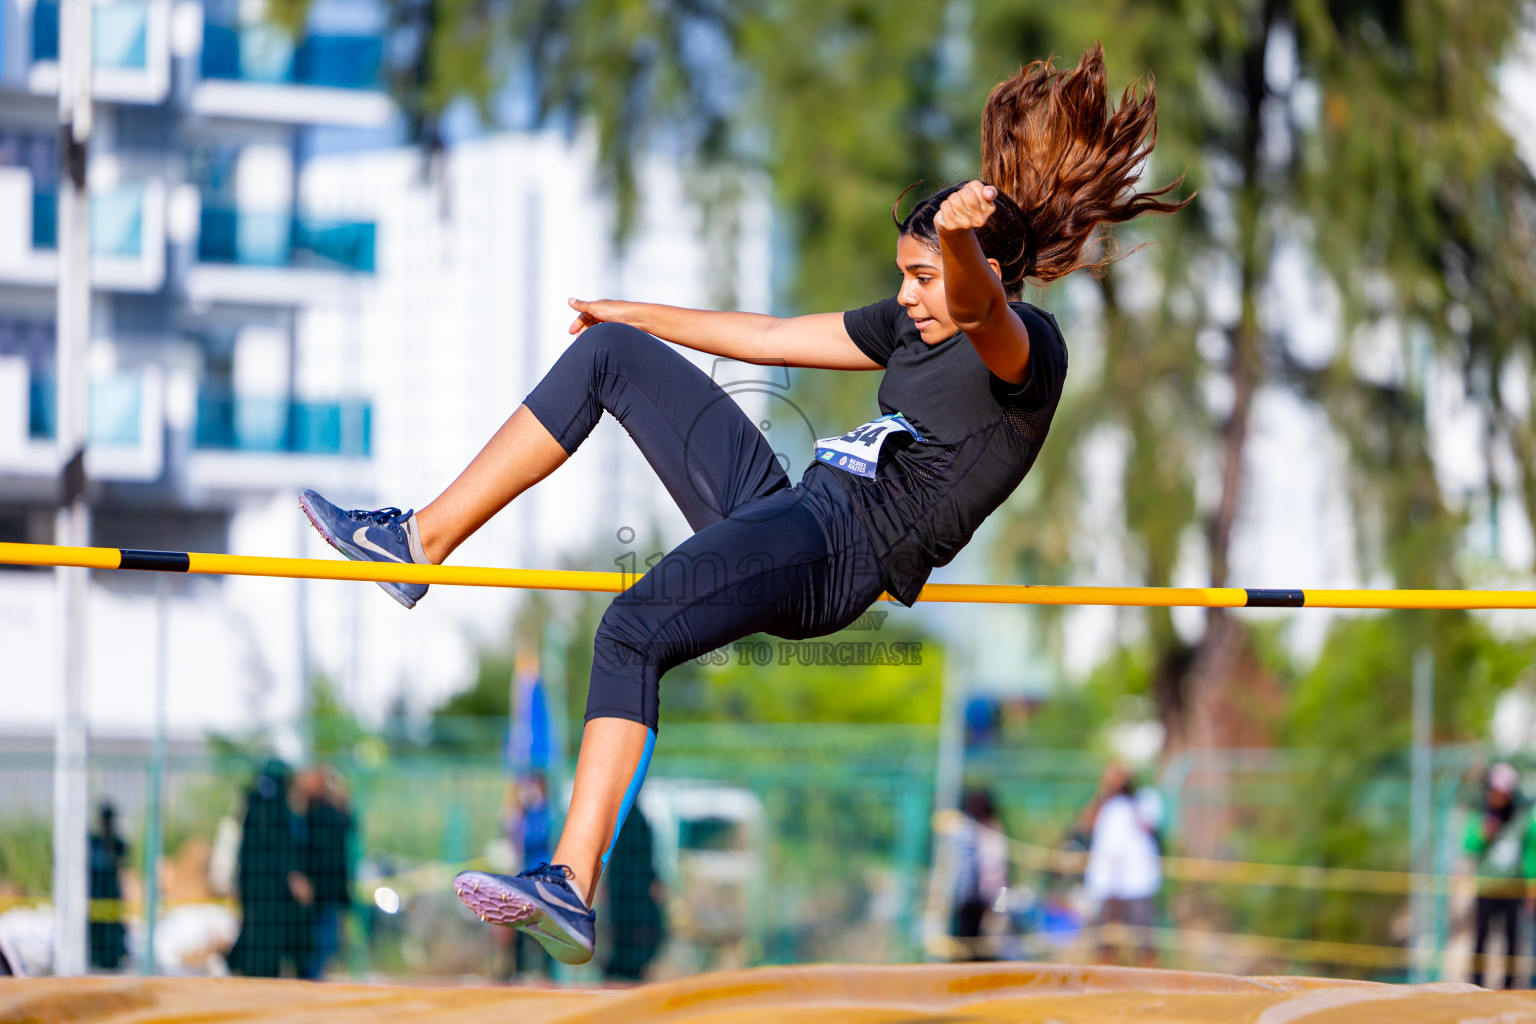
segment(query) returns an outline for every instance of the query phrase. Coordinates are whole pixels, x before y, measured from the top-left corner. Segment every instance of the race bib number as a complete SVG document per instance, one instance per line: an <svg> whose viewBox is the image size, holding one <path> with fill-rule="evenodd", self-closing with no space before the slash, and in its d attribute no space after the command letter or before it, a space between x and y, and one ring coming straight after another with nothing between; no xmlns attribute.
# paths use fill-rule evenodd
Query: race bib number
<svg viewBox="0 0 1536 1024"><path fill-rule="evenodd" d="M844 471L869 478L875 478L879 452L887 440L894 435L905 433L921 441L922 437L898 412L868 422L838 437L820 439L816 442L815 459Z"/></svg>

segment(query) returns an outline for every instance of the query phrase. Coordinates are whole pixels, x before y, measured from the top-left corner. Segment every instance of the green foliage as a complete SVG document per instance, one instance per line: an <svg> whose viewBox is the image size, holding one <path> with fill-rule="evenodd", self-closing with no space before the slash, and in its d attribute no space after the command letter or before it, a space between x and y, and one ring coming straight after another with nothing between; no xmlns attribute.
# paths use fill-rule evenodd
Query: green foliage
<svg viewBox="0 0 1536 1024"><path fill-rule="evenodd" d="M308 729L312 756L319 761L352 753L357 744L368 734L351 710L344 703L336 686L328 677L321 675L313 679L310 696L311 702L308 718Z"/></svg>
<svg viewBox="0 0 1536 1024"><path fill-rule="evenodd" d="M1084 8L1038 9L987 3L976 5L977 71L971 103L1021 56L1057 52L1069 60L1094 38L1103 39L1112 77L1155 73L1161 130L1150 176L1159 181L1183 169L1201 194L1184 213L1124 230L1121 245L1157 241L1101 282L1085 375L1079 369L1035 473L1041 484L1016 496L1000 549L1016 571L1044 581L1067 577L1081 559L1079 470L1089 447L1109 440L1124 452L1120 481L1131 570L1140 583L1167 586L1180 562L1198 552L1215 585L1225 585L1235 518L1246 493L1245 455L1253 403L1265 388L1287 387L1325 413L1350 458L1342 487L1353 507L1361 566L1401 587L1464 586L1466 497L1441 493L1425 408L1427 362L1437 352L1491 417L1486 449L1514 454L1529 515L1536 438L1530 417L1509 410L1531 404L1530 345L1536 301L1531 261L1536 190L1497 115L1497 75L1527 14L1514 2L1333 5L1272 0L1167 5L1108 0ZM1175 740L1187 706L1184 698L1212 634L1186 650L1165 611L1146 613L1156 663L1153 694ZM1328 352L1289 311L1264 307L1283 250L1297 255L1324 306L1337 295L1339 343ZM1195 482L1215 468L1220 493L1197 502ZM1235 296L1236 309L1218 309L1207 296ZM1483 494L1496 504L1499 486L1489 480Z"/></svg>
<svg viewBox="0 0 1536 1024"><path fill-rule="evenodd" d="M1286 738L1295 745L1316 748L1359 765L1403 751L1410 742L1413 659L1421 649L1433 652L1436 741L1441 743L1474 740L1485 735L1497 697L1519 681L1536 656L1536 640L1498 638L1484 623L1463 612L1403 612L1339 620L1331 630L1317 663L1300 681L1292 700Z"/></svg>
<svg viewBox="0 0 1536 1024"><path fill-rule="evenodd" d="M474 679L467 687L451 695L433 711L429 731L429 747L442 752L488 754L498 750L509 721L511 691L514 675L514 656L509 652L481 646L477 653Z"/></svg>
<svg viewBox="0 0 1536 1024"><path fill-rule="evenodd" d="M1506 640L1463 612L1370 615L1336 621L1315 664L1297 680L1282 736L1297 748L1297 764L1274 782L1266 800L1253 797L1231 782L1230 800L1242 809L1227 841L1229 857L1256 861L1381 870L1408 870L1408 752L1411 742L1413 662L1418 650L1434 650L1435 742L1450 743L1484 736L1497 697L1528 672L1536 645L1528 639ZM1228 889L1219 894L1225 916L1238 927L1267 934L1383 946L1402 907L1400 898L1347 892Z"/></svg>
<svg viewBox="0 0 1536 1024"><path fill-rule="evenodd" d="M264 731L258 730L246 733L222 733L211 731L204 737L212 759L218 764L254 767L272 755L272 738Z"/></svg>
<svg viewBox="0 0 1536 1024"><path fill-rule="evenodd" d="M167 777L176 779L175 786L164 813L162 849L167 856L175 857L188 841L210 841L215 836L220 819L228 815L239 821L244 811L244 793L251 780L251 772L243 766L227 764L221 769L199 772L185 771L173 762L168 768ZM133 854L140 855L146 852L146 843L141 837Z"/></svg>
<svg viewBox="0 0 1536 1024"><path fill-rule="evenodd" d="M675 667L662 678L662 723L741 721L763 723L816 722L931 724L937 722L942 678L942 653L923 632L895 628L883 632L847 631L803 643L756 635L713 655L722 665L703 664L710 656ZM506 729L512 658L504 652L481 648L474 683L449 698L433 712L430 746L435 750L464 754L496 753ZM576 628L571 635L567 657L569 748L574 749L585 710L586 675L590 670L591 628ZM805 644L869 645L867 660L885 659L886 664L817 664ZM759 666L745 653L755 649L768 656L769 665Z"/></svg>
<svg viewBox="0 0 1536 1024"><path fill-rule="evenodd" d="M1102 746L1107 727L1121 721L1146 718L1146 697L1150 689L1153 669L1149 648L1125 646L1111 651L1086 679L1058 686L1036 712L1018 729L1008 731L1007 740L1033 748L1072 750L1093 750Z"/></svg>
<svg viewBox="0 0 1536 1024"><path fill-rule="evenodd" d="M510 711L510 695L513 678L514 657L508 652L481 647L477 654L474 679L468 687L450 696L434 712L434 717L484 717L505 719Z"/></svg>
<svg viewBox="0 0 1536 1024"><path fill-rule="evenodd" d="M492 93L505 82L507 65L506 32L512 5L496 0L383 0L392 33L390 52L394 59L389 70L391 90L406 116L410 133L430 155L442 147L441 118L449 106L459 99L470 99L489 122Z"/></svg>
<svg viewBox="0 0 1536 1024"><path fill-rule="evenodd" d="M803 642L756 635L718 653L726 664L703 667L680 687L670 674L663 679L662 721L735 721L765 723L821 722L929 724L937 722L942 688L942 651L919 632L892 628L889 632L845 631ZM867 664L817 664L812 645L867 645ZM771 663L759 666L750 654L758 650Z"/></svg>
<svg viewBox="0 0 1536 1024"><path fill-rule="evenodd" d="M16 895L24 897L46 895L52 890L52 827L50 821L35 817L19 818L7 819L0 831L0 881L6 890L14 889Z"/></svg>
<svg viewBox="0 0 1536 1024"><path fill-rule="evenodd" d="M1430 463L1424 409L1430 359L1438 354L1489 418L1485 452L1508 445L1526 498L1532 496L1532 420L1509 407L1530 402L1530 343L1536 323L1536 270L1531 263L1536 186L1497 115L1498 72L1527 19L1527 10L1513 3L1460 4L1444 2L1323 17L1309 10L1303 37L1316 62L1320 96L1316 129L1308 135L1296 187L1315 237L1319 260L1340 290L1347 334L1339 356L1324 371L1302 374L1308 389L1330 408L1360 472L1354 491L1366 524L1364 540L1400 583L1410 586L1456 586L1461 541L1460 496L1442 496ZM1382 329L1399 331L1403 372L1384 380L1350 381L1348 362L1378 343ZM1488 499L1497 503L1499 484L1490 478L1482 487Z"/></svg>
<svg viewBox="0 0 1536 1024"><path fill-rule="evenodd" d="M311 0L266 0L266 16L270 21L297 36L303 34L308 17Z"/></svg>

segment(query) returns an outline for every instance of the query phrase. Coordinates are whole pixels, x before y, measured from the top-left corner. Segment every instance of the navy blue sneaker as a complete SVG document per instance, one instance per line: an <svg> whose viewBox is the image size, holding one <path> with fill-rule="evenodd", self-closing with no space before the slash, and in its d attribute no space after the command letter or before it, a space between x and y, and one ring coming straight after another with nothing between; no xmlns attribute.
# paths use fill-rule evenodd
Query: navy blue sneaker
<svg viewBox="0 0 1536 1024"><path fill-rule="evenodd" d="M300 497L300 506L311 522L329 544L351 560L431 564L423 551L414 511L402 512L397 508L343 511L312 490L304 490ZM381 581L380 586L408 610L427 593L428 585Z"/></svg>
<svg viewBox="0 0 1536 1024"><path fill-rule="evenodd" d="M454 888L461 901L483 921L527 931L558 961L572 965L586 964L593 955L596 916L571 886L567 867L543 863L516 876L506 876L471 870L462 872L454 878Z"/></svg>

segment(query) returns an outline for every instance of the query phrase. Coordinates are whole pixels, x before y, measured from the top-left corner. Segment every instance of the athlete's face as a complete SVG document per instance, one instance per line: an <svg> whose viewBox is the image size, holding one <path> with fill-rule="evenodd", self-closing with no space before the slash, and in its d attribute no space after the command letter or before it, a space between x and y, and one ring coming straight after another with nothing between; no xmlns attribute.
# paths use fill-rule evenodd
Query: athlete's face
<svg viewBox="0 0 1536 1024"><path fill-rule="evenodd" d="M898 239L896 263L903 277L897 298L914 322L923 341L928 344L936 344L954 336L959 330L950 315L947 303L941 256L937 250L916 237L903 234ZM988 259L995 274L998 270L997 261Z"/></svg>

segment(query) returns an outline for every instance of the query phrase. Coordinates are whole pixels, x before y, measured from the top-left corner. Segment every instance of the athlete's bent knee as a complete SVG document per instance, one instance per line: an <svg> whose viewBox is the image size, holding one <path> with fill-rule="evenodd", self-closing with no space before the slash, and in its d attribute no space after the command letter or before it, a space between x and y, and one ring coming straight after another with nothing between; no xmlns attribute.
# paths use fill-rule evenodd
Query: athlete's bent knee
<svg viewBox="0 0 1536 1024"><path fill-rule="evenodd" d="M581 346L596 352L605 351L625 352L648 343L655 343L655 339L647 333L627 324L611 322L603 322L588 328L572 342L573 347Z"/></svg>
<svg viewBox="0 0 1536 1024"><path fill-rule="evenodd" d="M649 625L632 609L615 602L604 614L598 626L594 640L594 653L588 698L587 717L621 717L641 722L654 730L657 726L659 710L659 678L670 665L665 652Z"/></svg>
<svg viewBox="0 0 1536 1024"><path fill-rule="evenodd" d="M655 668L661 663L662 654L650 630L632 611L617 603L610 605L601 618L595 633L594 645L599 654L612 659L615 663Z"/></svg>

